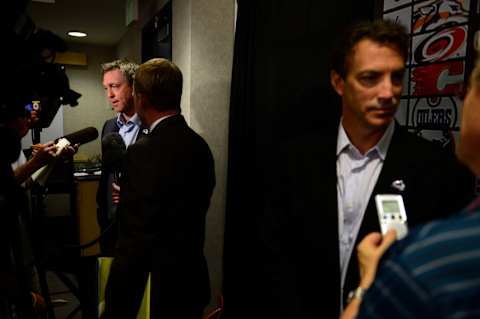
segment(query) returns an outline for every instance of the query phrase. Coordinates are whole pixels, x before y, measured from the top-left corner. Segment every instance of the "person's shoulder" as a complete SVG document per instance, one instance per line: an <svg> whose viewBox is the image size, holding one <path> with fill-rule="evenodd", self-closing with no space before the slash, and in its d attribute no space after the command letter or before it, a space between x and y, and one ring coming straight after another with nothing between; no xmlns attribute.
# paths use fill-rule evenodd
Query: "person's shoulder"
<svg viewBox="0 0 480 319"><path fill-rule="evenodd" d="M113 118L108 119L105 121L103 126L106 127L104 126L110 125L114 123L116 123L117 119L117 117L113 117Z"/></svg>
<svg viewBox="0 0 480 319"><path fill-rule="evenodd" d="M408 131L405 127L396 126L395 131L397 135L395 141L399 144L404 148L408 149L408 153L413 155L416 159L431 159L437 161L441 158L444 162L446 160L449 162L457 162L454 150L449 147L444 147L440 142L429 140L422 136L418 134Z"/></svg>
<svg viewBox="0 0 480 319"><path fill-rule="evenodd" d="M392 251L392 257L413 269L420 269L429 263L440 259L450 255L454 255L465 250L476 249L480 243L480 211L470 212L466 211L462 211L447 217L436 220L416 227L410 230L408 236L397 243Z"/></svg>
<svg viewBox="0 0 480 319"><path fill-rule="evenodd" d="M106 120L103 125L102 130L102 136L103 136L108 133L114 132L114 131L118 130L117 124L116 123L117 119L118 118L114 117L113 118Z"/></svg>
<svg viewBox="0 0 480 319"><path fill-rule="evenodd" d="M429 140L422 136L417 133L412 132L405 128L397 125L395 129L401 139L406 141L409 146L413 146L427 151L442 152L445 151L440 144L436 142Z"/></svg>

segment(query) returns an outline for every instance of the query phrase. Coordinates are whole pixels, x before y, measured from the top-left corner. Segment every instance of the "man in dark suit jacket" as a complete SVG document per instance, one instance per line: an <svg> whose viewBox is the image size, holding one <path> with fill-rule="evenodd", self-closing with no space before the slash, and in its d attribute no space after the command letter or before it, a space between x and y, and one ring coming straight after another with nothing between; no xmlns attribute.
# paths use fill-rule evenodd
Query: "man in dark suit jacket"
<svg viewBox="0 0 480 319"><path fill-rule="evenodd" d="M455 159L454 155L419 137L408 132L393 120L399 104L408 49L408 38L402 27L387 21L357 24L346 34L335 53L330 82L342 101L342 117L337 128L322 135L307 137L287 145L278 157L278 178L269 194L272 200L268 207L261 231L264 239L264 293L266 301L264 307L272 318L338 318L345 297L358 283L358 270L354 249L356 242L369 232L380 230L374 198L378 194L401 194L405 203L408 225L412 226L455 211L467 203L473 196L473 177Z"/></svg>
<svg viewBox="0 0 480 319"><path fill-rule="evenodd" d="M132 93L133 77L138 65L126 60L122 59L102 64L103 84L107 97L113 108L117 113L117 116L106 121L103 126L101 134L102 140L107 134L115 132L120 134L127 147L138 139L145 135L146 132L134 110ZM97 218L102 234L100 241L102 254L112 256L116 241L116 227L113 226L116 216L116 203L113 202L112 184L114 181L114 175L111 168L106 166L102 161L102 172L97 193ZM102 154L106 151L102 149Z"/></svg>
<svg viewBox="0 0 480 319"><path fill-rule="evenodd" d="M151 318L200 318L210 298L209 280L206 261L203 253L205 232L205 219L215 183L214 161L207 143L187 125L179 110L182 88L182 73L174 64L164 59L152 59L141 65L135 74L134 87L135 108L143 123L150 127L150 134L129 147L126 156L126 171L121 181L121 196L118 213L119 219L119 230L117 247L106 290L106 318L135 318L141 302L149 271L151 275Z"/></svg>

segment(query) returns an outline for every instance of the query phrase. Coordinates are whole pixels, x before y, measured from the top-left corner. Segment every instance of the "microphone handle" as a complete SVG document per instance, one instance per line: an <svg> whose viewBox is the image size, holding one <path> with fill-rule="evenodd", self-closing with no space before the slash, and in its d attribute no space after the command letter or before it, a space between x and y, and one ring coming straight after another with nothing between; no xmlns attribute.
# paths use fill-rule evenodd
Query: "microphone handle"
<svg viewBox="0 0 480 319"><path fill-rule="evenodd" d="M113 182L118 185L119 185L119 182L121 178L121 174L122 175L120 171L118 170L114 170L113 173Z"/></svg>

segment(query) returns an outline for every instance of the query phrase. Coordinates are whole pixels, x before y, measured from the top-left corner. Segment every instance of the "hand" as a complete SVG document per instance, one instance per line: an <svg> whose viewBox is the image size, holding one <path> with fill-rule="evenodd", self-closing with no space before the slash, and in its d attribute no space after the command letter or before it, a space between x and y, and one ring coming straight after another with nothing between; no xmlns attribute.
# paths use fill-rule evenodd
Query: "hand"
<svg viewBox="0 0 480 319"><path fill-rule="evenodd" d="M118 204L120 200L120 185L119 187L116 183L112 183L112 201L114 204Z"/></svg>
<svg viewBox="0 0 480 319"><path fill-rule="evenodd" d="M45 144L38 144L32 145L32 156L33 154L32 161L33 161L40 167L48 163L51 159L55 157L56 155L57 148L53 141L51 141Z"/></svg>
<svg viewBox="0 0 480 319"><path fill-rule="evenodd" d="M64 157L68 157L73 155L78 151L80 144L76 143L78 144L70 145L68 146L63 148L60 154Z"/></svg>
<svg viewBox="0 0 480 319"><path fill-rule="evenodd" d="M43 314L46 312L47 308L46 303L43 297L43 296L38 293L32 292L30 292L32 299L32 306L36 314Z"/></svg>
<svg viewBox="0 0 480 319"><path fill-rule="evenodd" d="M376 232L368 234L358 245L357 250L360 272L360 287L365 288L369 288L375 278L378 265L381 258L385 252L396 240L396 231L391 228L383 237L381 233Z"/></svg>
<svg viewBox="0 0 480 319"><path fill-rule="evenodd" d="M31 129L39 120L38 111L34 110L32 110L30 114L29 125Z"/></svg>

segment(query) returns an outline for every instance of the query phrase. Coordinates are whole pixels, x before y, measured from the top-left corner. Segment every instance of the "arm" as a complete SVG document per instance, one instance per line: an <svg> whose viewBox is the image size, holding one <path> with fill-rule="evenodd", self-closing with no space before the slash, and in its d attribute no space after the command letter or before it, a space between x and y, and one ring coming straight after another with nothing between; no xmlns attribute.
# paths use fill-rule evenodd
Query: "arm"
<svg viewBox="0 0 480 319"><path fill-rule="evenodd" d="M40 168L48 163L55 155L56 151L56 147L52 141L45 144L38 144L34 149L33 153L33 157L24 164L18 167L14 170L15 180L20 184L21 184L28 180L34 172Z"/></svg>
<svg viewBox="0 0 480 319"><path fill-rule="evenodd" d="M27 188L31 183L30 178L32 174L42 167L49 163L52 159L56 157L57 147L52 140L45 144L38 144L32 145L32 158L22 165L14 169L15 180L20 184L27 182ZM61 150L60 155L63 157L67 157L75 154L79 147L79 143L72 146L68 146Z"/></svg>
<svg viewBox="0 0 480 319"><path fill-rule="evenodd" d="M376 232L368 234L359 244L357 248L357 255L359 263L360 279L359 288L368 289L374 281L378 266L381 258L389 247L396 241L396 234L395 230L390 230L383 238L381 234ZM348 305L339 319L350 319L355 318L358 312L361 302L361 298L354 298Z"/></svg>

